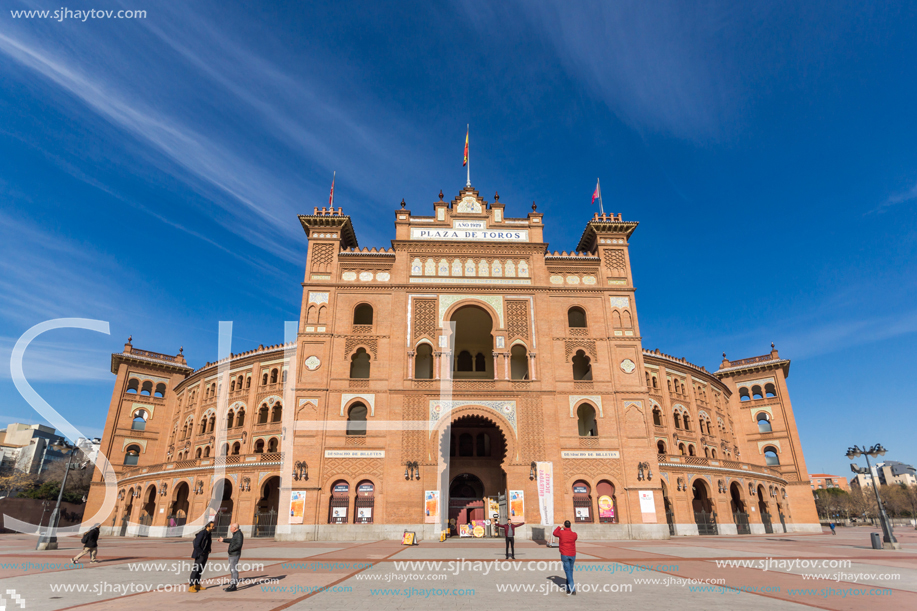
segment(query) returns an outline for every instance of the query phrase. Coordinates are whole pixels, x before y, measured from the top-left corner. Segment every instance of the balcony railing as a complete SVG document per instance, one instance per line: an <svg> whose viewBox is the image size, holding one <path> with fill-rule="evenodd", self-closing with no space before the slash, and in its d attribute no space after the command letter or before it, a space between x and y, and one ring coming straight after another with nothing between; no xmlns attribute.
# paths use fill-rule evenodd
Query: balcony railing
<svg viewBox="0 0 917 611"><path fill-rule="evenodd" d="M676 464L680 463L686 466L704 466L714 468L719 468L759 472L777 477L781 477L781 473L777 470L767 466L745 463L731 460L715 459L697 456L677 455L660 454L656 457L660 463Z"/></svg>
<svg viewBox="0 0 917 611"><path fill-rule="evenodd" d="M734 361L729 361L729 368L733 367L749 365L759 363L767 362L777 360L769 354L760 356L747 358Z"/></svg>
<svg viewBox="0 0 917 611"><path fill-rule="evenodd" d="M151 473L183 469L208 468L219 466L242 464L255 464L269 462L278 462L282 460L282 452L265 452L267 453L221 456L213 456L205 458L168 462L136 467L124 473L121 479Z"/></svg>
<svg viewBox="0 0 917 611"><path fill-rule="evenodd" d="M130 354L133 355L148 358L165 361L179 363L178 357L135 348L132 348Z"/></svg>

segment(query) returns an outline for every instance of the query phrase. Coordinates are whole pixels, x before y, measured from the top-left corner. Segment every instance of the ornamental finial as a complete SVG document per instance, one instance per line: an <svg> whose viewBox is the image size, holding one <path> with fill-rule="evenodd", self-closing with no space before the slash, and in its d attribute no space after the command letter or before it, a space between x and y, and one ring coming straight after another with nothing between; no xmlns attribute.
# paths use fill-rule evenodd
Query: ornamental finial
<svg viewBox="0 0 917 611"><path fill-rule="evenodd" d="M533 212L537 210L537 207L535 202L533 199L532 208Z"/></svg>
<svg viewBox="0 0 917 611"><path fill-rule="evenodd" d="M401 209L405 209L406 203L404 197L401 202Z"/></svg>

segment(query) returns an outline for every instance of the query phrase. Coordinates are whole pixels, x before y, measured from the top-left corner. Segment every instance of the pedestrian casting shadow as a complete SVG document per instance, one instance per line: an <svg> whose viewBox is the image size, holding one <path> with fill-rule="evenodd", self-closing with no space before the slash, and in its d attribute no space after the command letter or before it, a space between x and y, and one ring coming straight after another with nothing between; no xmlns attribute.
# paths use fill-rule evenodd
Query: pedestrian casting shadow
<svg viewBox="0 0 917 611"><path fill-rule="evenodd" d="M561 588L566 588L567 582L566 578L561 576L549 576L545 578L552 582L557 586Z"/></svg>
<svg viewBox="0 0 917 611"><path fill-rule="evenodd" d="M265 575L248 578L244 583L237 586L237 590L243 590L262 585L268 583L272 583L286 578L286 575L278 575L272 577Z"/></svg>

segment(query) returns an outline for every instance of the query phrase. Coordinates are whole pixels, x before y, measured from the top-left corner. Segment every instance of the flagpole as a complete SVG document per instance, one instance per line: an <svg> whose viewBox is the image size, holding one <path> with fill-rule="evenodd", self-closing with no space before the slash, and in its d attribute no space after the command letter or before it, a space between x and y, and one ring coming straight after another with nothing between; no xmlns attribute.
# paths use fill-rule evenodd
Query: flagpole
<svg viewBox="0 0 917 611"><path fill-rule="evenodd" d="M467 178L466 187L471 187L470 176L470 144L469 142L468 150L468 154L467 156L468 160L466 164L467 174ZM470 137L470 124L468 124L466 130L466 138Z"/></svg>

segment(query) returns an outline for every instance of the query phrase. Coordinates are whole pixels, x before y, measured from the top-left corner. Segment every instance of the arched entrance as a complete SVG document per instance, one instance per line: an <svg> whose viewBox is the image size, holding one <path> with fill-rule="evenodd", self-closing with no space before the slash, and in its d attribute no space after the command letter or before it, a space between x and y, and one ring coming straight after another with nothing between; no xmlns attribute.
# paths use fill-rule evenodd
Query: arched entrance
<svg viewBox="0 0 917 611"><path fill-rule="evenodd" d="M232 482L228 479L222 479L213 487L210 508L215 512L213 537L222 537L228 535L229 524L232 522L233 503L232 496L233 489Z"/></svg>
<svg viewBox="0 0 917 611"><path fill-rule="evenodd" d="M699 535L717 535L716 517L713 508L708 488L705 481L700 478L696 478L692 485L692 491L693 495L692 504Z"/></svg>
<svg viewBox="0 0 917 611"><path fill-rule="evenodd" d="M507 455L508 445L503 430L492 420L479 414L469 414L457 417L440 436L440 458L449 462L449 498L448 502L450 530L457 534L459 525L491 518L486 513L486 500L506 493L506 477L502 464ZM445 444L448 439L451 447L450 452L446 452Z"/></svg>
<svg viewBox="0 0 917 611"><path fill-rule="evenodd" d="M767 534L773 534L773 527L765 490L762 484L757 487L758 507L763 525Z"/></svg>
<svg viewBox="0 0 917 611"><path fill-rule="evenodd" d="M750 526L745 504L741 497L741 488L737 482L733 482L730 486L730 504L738 534L751 534Z"/></svg>
<svg viewBox="0 0 917 611"><path fill-rule="evenodd" d="M255 510L253 533L253 537L274 537L276 530L277 518L279 506L280 486L280 476L273 476L265 480L261 487L260 497Z"/></svg>
<svg viewBox="0 0 917 611"><path fill-rule="evenodd" d="M661 485L666 519L670 536L675 536L674 513L670 499L669 500L667 485L665 481L661 481Z"/></svg>
<svg viewBox="0 0 917 611"><path fill-rule="evenodd" d="M169 514L167 518L167 537L181 537L184 526L187 520L187 514L189 507L189 486L187 482L181 482L173 489L173 499L169 509Z"/></svg>

